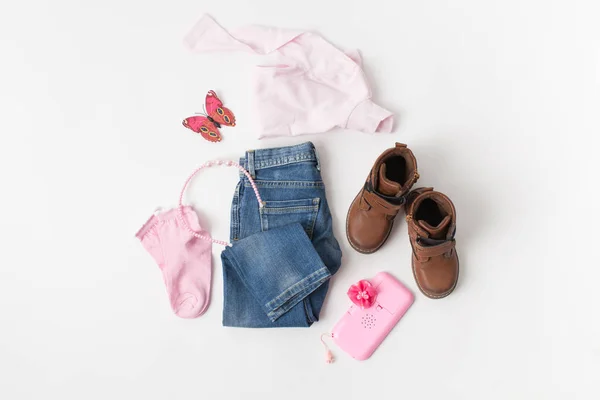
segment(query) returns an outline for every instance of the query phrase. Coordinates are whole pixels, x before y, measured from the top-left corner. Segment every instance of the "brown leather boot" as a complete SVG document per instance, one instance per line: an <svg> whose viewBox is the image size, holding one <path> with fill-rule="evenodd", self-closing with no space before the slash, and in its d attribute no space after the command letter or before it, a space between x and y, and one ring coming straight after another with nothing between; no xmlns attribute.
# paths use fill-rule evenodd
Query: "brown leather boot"
<svg viewBox="0 0 600 400"><path fill-rule="evenodd" d="M346 224L346 230L348 241L354 249L362 253L372 253L379 249L387 239L392 228L394 219L406 200L406 196L419 177L417 170L417 163L413 153L403 144L397 142L395 147L387 150L378 157L363 187L353 201L348 212Z"/></svg>
<svg viewBox="0 0 600 400"><path fill-rule="evenodd" d="M412 259L412 268L415 279L422 293L431 298L436 299L445 297L453 291L457 283L459 272L459 263L455 246L456 214L454 205L447 196L430 188L420 188L410 192L405 206L410 242L413 250Z"/></svg>

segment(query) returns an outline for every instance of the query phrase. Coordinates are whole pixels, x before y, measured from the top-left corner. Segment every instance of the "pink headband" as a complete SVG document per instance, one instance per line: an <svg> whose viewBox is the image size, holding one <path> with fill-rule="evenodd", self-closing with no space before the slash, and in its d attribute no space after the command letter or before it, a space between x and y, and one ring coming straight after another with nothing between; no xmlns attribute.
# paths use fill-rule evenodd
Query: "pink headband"
<svg viewBox="0 0 600 400"><path fill-rule="evenodd" d="M207 167L211 167L217 165L233 166L238 168L248 179L258 200L259 206L261 209L264 205L255 183L248 171L247 171L239 164L233 161L226 161L218 160L216 161L208 161L193 171L191 175L186 180L179 197L178 215L183 225L191 234L197 238L209 241L216 244L227 246L233 246L228 242L214 239L199 232L192 230L187 223L186 219L183 216L183 203L182 205L183 196L188 185L194 176L201 170Z"/></svg>

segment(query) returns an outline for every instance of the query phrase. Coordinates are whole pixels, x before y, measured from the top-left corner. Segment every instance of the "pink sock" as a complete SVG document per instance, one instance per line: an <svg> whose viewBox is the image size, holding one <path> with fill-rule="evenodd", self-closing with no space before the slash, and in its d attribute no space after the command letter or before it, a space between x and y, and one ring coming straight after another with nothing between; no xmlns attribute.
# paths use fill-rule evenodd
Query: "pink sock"
<svg viewBox="0 0 600 400"><path fill-rule="evenodd" d="M195 237L184 227L179 218L177 209L173 209L166 212L152 216L136 235L160 267L174 313L183 318L194 318L203 314L208 307L211 287L212 261L212 243ZM183 215L191 229L201 231L197 215L190 206L184 208ZM206 236L210 236L207 231L202 233Z"/></svg>

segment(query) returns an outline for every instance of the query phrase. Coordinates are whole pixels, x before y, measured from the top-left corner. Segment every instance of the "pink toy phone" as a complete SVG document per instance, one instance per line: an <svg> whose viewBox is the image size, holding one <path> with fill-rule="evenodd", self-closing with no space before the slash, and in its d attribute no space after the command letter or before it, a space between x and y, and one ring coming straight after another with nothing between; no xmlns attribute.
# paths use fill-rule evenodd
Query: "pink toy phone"
<svg viewBox="0 0 600 400"><path fill-rule="evenodd" d="M365 360L369 358L414 302L414 295L402 284L395 278L387 272L380 272L370 281L377 291L377 296L373 305L365 310L353 304L334 327L331 334L334 342L344 351L357 360Z"/></svg>

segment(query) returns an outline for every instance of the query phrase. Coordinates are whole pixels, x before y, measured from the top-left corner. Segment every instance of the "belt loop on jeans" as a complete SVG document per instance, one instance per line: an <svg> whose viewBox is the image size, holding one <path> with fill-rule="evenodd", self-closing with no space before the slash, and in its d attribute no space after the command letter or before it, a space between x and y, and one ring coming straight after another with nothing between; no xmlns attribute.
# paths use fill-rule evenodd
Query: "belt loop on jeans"
<svg viewBox="0 0 600 400"><path fill-rule="evenodd" d="M316 167L319 172L320 170L320 161L318 153L316 148L313 143L313 150L315 155L316 161Z"/></svg>
<svg viewBox="0 0 600 400"><path fill-rule="evenodd" d="M255 165L254 158L255 154L254 150L251 150L247 151L247 169L252 178L255 179L256 177Z"/></svg>

